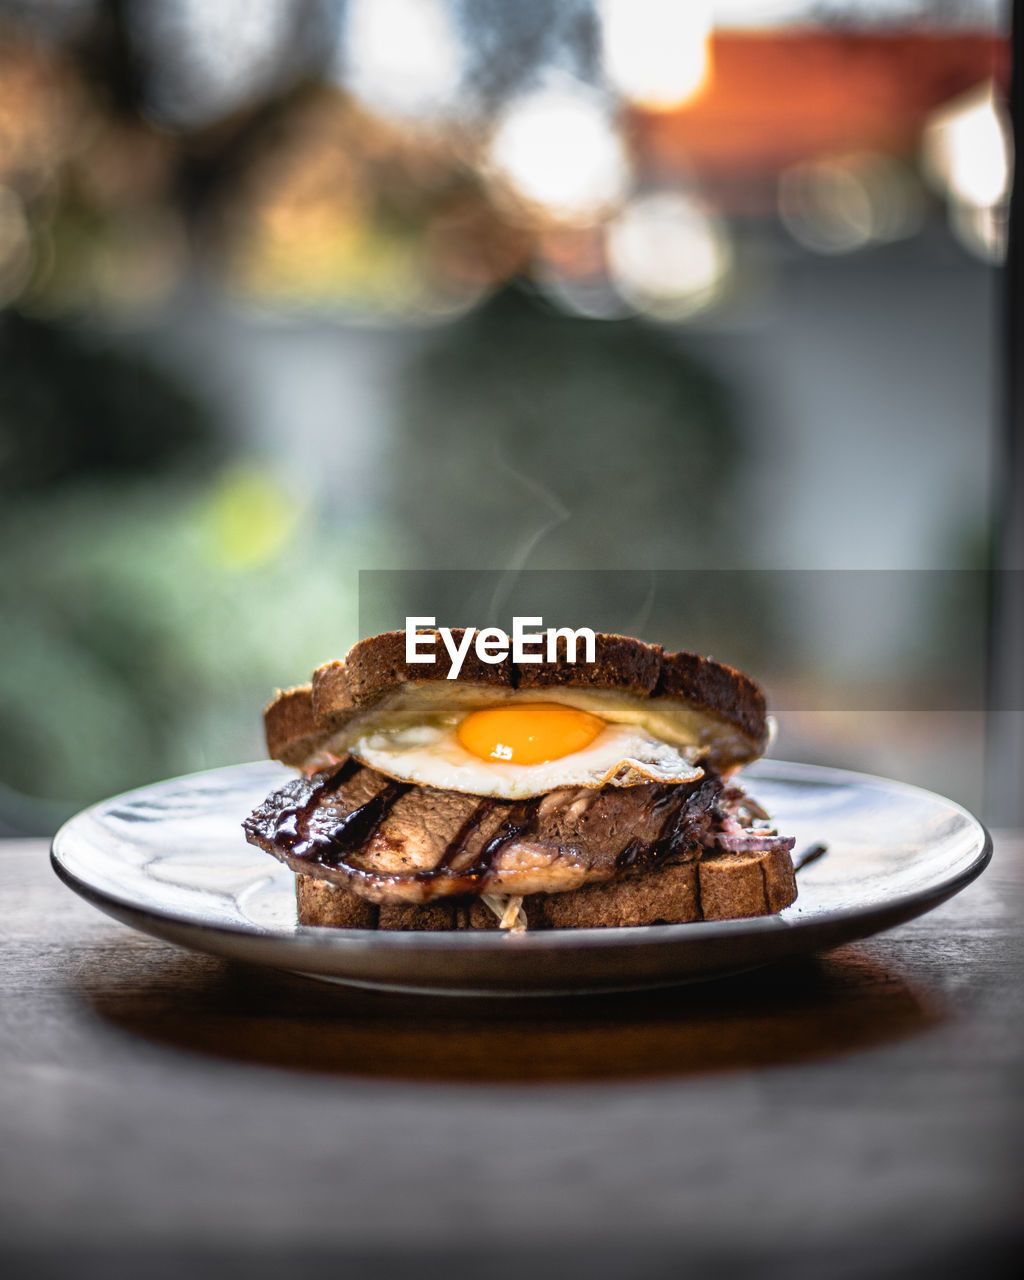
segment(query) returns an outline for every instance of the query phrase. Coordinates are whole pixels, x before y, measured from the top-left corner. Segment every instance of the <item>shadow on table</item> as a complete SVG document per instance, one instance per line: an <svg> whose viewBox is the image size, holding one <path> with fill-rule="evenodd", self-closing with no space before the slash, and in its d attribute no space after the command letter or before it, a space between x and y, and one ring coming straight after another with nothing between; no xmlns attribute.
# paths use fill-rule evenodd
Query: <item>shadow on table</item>
<svg viewBox="0 0 1024 1280"><path fill-rule="evenodd" d="M704 1074L802 1062L862 1050L917 1034L943 1020L942 1009L923 1004L905 982L851 946L818 959L777 965L726 979L640 993L515 999L405 995L329 985L296 976L168 950L156 944L134 945L95 961L76 975L77 992L95 1014L122 1030L179 1049L257 1065L315 1073L426 1081L536 1084Z"/></svg>

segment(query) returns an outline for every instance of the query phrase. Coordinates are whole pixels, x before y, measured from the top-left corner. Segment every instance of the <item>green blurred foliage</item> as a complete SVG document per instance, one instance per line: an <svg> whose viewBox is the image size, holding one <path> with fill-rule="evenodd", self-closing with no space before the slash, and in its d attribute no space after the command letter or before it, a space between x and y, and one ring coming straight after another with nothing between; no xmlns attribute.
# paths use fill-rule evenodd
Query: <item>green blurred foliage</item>
<svg viewBox="0 0 1024 1280"><path fill-rule="evenodd" d="M306 680L314 665L343 652L355 639L358 544L351 533L323 550L310 524L303 524L258 564L239 564L211 512L221 501L221 479L205 485L150 481L135 486L96 484L26 507L0 525L5 547L0 572L0 778L22 793L80 803L160 777L263 755L259 709L279 684Z"/></svg>
<svg viewBox="0 0 1024 1280"><path fill-rule="evenodd" d="M17 830L52 824L52 809L41 809L38 822L17 794L79 804L162 776L263 755L259 710L279 684L301 683L317 663L339 655L356 639L357 568L375 544L370 529L328 528L278 474L254 460L225 462L210 414L165 371L136 355L104 349L73 331L20 323L16 328L19 360L8 357L0 420L7 460L0 523L0 772L13 818L0 798L0 825Z"/></svg>

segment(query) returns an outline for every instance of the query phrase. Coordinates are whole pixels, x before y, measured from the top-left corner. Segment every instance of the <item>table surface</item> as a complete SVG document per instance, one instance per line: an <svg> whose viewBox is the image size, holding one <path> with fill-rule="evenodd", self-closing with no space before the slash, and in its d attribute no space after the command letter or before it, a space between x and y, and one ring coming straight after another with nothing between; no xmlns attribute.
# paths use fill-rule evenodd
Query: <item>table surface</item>
<svg viewBox="0 0 1024 1280"><path fill-rule="evenodd" d="M6 955L0 973L0 1248L10 1274L97 1276L409 1275L591 1276L770 1275L797 1277L1014 1274L1024 1239L1024 1105L1024 832L999 833L989 870L958 897L917 921L817 958L724 980L641 994L519 1000L417 997L349 989L186 952L112 922L56 881L42 840L0 842L0 922Z"/></svg>

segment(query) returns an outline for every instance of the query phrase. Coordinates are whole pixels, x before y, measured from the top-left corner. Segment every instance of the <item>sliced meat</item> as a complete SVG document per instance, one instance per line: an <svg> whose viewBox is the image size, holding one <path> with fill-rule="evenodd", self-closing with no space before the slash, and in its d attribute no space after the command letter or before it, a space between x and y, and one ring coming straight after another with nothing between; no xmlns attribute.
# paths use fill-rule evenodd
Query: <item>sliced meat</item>
<svg viewBox="0 0 1024 1280"><path fill-rule="evenodd" d="M730 853L789 853L795 845L795 837L780 836L766 813L737 787L731 785L721 793L716 803L709 834L715 848Z"/></svg>
<svg viewBox="0 0 1024 1280"><path fill-rule="evenodd" d="M732 853L789 852L795 847L795 837L784 837L772 832L751 831L740 834L718 834L715 845L721 850Z"/></svg>
<svg viewBox="0 0 1024 1280"><path fill-rule="evenodd" d="M396 782L349 757L343 764L294 780L273 794L243 823L247 839L281 859L297 872L352 889L369 901L381 903L420 903L459 895L557 893L617 879L648 866L698 857L722 784L713 774L693 784L647 784L626 788L563 788L529 800L513 803Z"/></svg>

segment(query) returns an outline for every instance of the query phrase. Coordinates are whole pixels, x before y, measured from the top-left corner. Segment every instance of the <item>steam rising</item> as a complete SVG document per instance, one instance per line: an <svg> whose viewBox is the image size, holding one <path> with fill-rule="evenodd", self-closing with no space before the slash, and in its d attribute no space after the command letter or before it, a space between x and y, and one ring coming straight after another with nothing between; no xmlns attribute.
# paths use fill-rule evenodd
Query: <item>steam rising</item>
<svg viewBox="0 0 1024 1280"><path fill-rule="evenodd" d="M512 465L503 455L496 440L493 451L495 461L499 469L521 485L529 494L547 508L550 517L541 523L533 532L526 536L514 553L509 566L499 576L487 610L488 625L494 625L508 601L521 574L539 543L551 532L569 519L571 513L558 497L538 481Z"/></svg>

